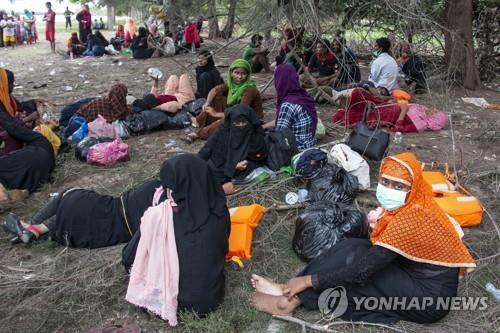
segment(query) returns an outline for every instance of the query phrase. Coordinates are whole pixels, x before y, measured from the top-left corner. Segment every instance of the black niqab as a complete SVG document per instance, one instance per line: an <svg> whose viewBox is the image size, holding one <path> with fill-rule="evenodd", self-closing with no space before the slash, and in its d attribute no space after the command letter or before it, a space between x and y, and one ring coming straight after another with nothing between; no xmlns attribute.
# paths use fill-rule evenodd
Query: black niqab
<svg viewBox="0 0 500 333"><path fill-rule="evenodd" d="M172 196L178 207L177 212L174 216L175 225L182 225L182 230L187 234L195 232L206 224L209 219L210 215L221 217L227 212L226 199L224 192L207 163L197 156L190 154L181 154L171 158L163 163L160 172L160 178L163 188L172 190Z"/></svg>

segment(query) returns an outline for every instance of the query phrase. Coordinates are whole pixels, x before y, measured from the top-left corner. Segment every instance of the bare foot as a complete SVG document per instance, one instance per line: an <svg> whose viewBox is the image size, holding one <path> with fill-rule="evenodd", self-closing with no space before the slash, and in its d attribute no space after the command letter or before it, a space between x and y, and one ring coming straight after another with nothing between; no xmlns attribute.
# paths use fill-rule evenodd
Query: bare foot
<svg viewBox="0 0 500 333"><path fill-rule="evenodd" d="M284 296L277 296L269 295L262 293L257 292L252 295L251 302L258 310L264 312L268 313L272 315L280 315L284 316L292 314L293 310L300 304L300 300L297 298L295 298L290 301Z"/></svg>
<svg viewBox="0 0 500 333"><path fill-rule="evenodd" d="M283 288L284 286L273 282L261 276L254 274L252 274L251 282L252 286L257 292L275 296L283 296Z"/></svg>
<svg viewBox="0 0 500 333"><path fill-rule="evenodd" d="M9 199L9 197L6 189L0 182L0 202L8 201Z"/></svg>
<svg viewBox="0 0 500 333"><path fill-rule="evenodd" d="M228 195L233 194L239 190L239 188L235 186L232 182L228 182L224 184L223 185L223 189L226 195Z"/></svg>
<svg viewBox="0 0 500 333"><path fill-rule="evenodd" d="M9 196L11 201L13 202L20 201L28 197L29 196L29 192L26 190L21 190L17 189L15 190L9 190L8 192L8 196Z"/></svg>

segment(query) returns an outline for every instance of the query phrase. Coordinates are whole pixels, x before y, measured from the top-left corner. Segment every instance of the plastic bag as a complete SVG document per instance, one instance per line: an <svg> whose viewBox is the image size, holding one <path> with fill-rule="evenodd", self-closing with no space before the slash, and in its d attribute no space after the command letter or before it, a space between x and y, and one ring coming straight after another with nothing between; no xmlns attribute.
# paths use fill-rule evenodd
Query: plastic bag
<svg viewBox="0 0 500 333"><path fill-rule="evenodd" d="M88 136L88 125L85 121L80 127L80 128L73 133L71 137L71 140L73 144L76 144Z"/></svg>
<svg viewBox="0 0 500 333"><path fill-rule="evenodd" d="M114 140L110 138L102 138L86 137L77 144L75 148L75 157L79 160L85 162L87 161L87 156L89 148L99 143L110 142Z"/></svg>
<svg viewBox="0 0 500 333"><path fill-rule="evenodd" d="M366 221L365 215L354 207L328 201L320 201L314 203L309 206L297 217L294 237L293 238L293 249L300 258L306 261L312 260L328 250L340 241L346 238L368 238L368 227Z"/></svg>
<svg viewBox="0 0 500 333"><path fill-rule="evenodd" d="M140 114L144 121L145 128L147 131L151 131L160 127L165 124L168 120L169 116L166 112L158 110L145 110L141 112L140 113Z"/></svg>
<svg viewBox="0 0 500 333"><path fill-rule="evenodd" d="M181 110L174 114L167 113L167 121L163 124L162 129L166 130L171 129L182 129L191 126L191 121L189 116L186 112Z"/></svg>
<svg viewBox="0 0 500 333"><path fill-rule="evenodd" d="M130 159L128 145L122 142L121 138L118 138L111 142L100 143L93 146L89 148L87 156L87 161L89 164L110 166L120 161L127 161Z"/></svg>
<svg viewBox="0 0 500 333"><path fill-rule="evenodd" d="M317 120L317 123L315 137L317 139L322 139L326 134L326 129L323 123L319 117Z"/></svg>
<svg viewBox="0 0 500 333"><path fill-rule="evenodd" d="M90 137L94 137L98 138L101 137L105 137L114 139L118 136L113 125L108 123L106 119L100 115L98 115L98 117L93 121L88 124L88 128L89 132L88 136Z"/></svg>
<svg viewBox="0 0 500 333"><path fill-rule="evenodd" d="M141 113L134 113L127 116L123 123L128 129L130 133L137 134L143 133L146 129L146 124L145 126L144 118L139 114Z"/></svg>
<svg viewBox="0 0 500 333"><path fill-rule="evenodd" d="M316 176L328 162L328 156L326 152L318 148L309 148L296 155L292 159L292 166L294 169L296 175L306 179L312 178Z"/></svg>
<svg viewBox="0 0 500 333"><path fill-rule="evenodd" d="M194 100L184 104L182 107L182 111L189 112L192 116L196 116L200 114L202 110L203 105L205 104L206 100L205 98L200 98L195 100Z"/></svg>
<svg viewBox="0 0 500 333"><path fill-rule="evenodd" d="M307 187L311 201L320 201L325 200L333 202L340 202L346 204L351 204L356 196L358 188L359 187L357 177L351 175L341 168L335 165L327 164L315 178L309 180Z"/></svg>
<svg viewBox="0 0 500 333"><path fill-rule="evenodd" d="M370 188L370 171L368 163L363 158L360 154L354 151L348 146L344 144L338 144L333 146L329 154L329 161L341 167L351 174L357 177L358 181L358 185L360 190L365 190Z"/></svg>
<svg viewBox="0 0 500 333"><path fill-rule="evenodd" d="M117 120L112 123L112 125L115 129L115 133L121 138L124 139L130 137L130 133L127 127L124 123L124 122L120 120Z"/></svg>

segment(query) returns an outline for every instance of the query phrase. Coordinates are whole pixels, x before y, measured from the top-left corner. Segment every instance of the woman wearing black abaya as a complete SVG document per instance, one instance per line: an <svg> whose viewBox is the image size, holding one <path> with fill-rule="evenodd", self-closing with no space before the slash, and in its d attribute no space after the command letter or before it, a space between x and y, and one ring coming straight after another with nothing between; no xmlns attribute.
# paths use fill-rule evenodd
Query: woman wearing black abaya
<svg viewBox="0 0 500 333"><path fill-rule="evenodd" d="M10 137L24 144L24 147L8 154L0 157L0 198L4 196L1 194L7 190L26 190L30 193L34 191L42 184L48 181L55 165L55 152L49 140L42 134L22 126L17 120L9 119L4 115L0 115L0 124ZM3 105L0 102L0 112L2 112Z"/></svg>
<svg viewBox="0 0 500 333"><path fill-rule="evenodd" d="M202 159L206 160L213 169L219 183L224 184L224 191L229 194L234 192L234 187L230 180L237 178L243 178L255 169L265 164L267 153L267 148L265 142L263 129L260 120L252 109L248 105L238 104L225 110L225 118L224 123L209 139L199 152L198 154Z"/></svg>
<svg viewBox="0 0 500 333"><path fill-rule="evenodd" d="M210 90L216 86L224 83L222 78L214 63L213 56L209 50L201 50L198 56L198 65L196 69L197 92L195 94L197 98L204 98L206 99Z"/></svg>
<svg viewBox="0 0 500 333"><path fill-rule="evenodd" d="M188 154L182 154L173 157L163 163L160 173L160 177L164 190L172 190L172 196L177 206L173 213L175 238L179 262L179 290L177 299L179 310L195 311L199 315L204 315L215 310L223 302L225 279L224 271L225 255L228 249L228 240L230 229L230 220L224 193L216 179L211 168L201 159L194 155ZM139 230L123 251L123 262L128 270L132 266L140 236Z"/></svg>
<svg viewBox="0 0 500 333"><path fill-rule="evenodd" d="M12 242L22 241L28 243L39 238L44 234L49 233L52 239L64 246L79 248L100 248L130 241L131 237L139 228L142 215L151 205L155 189L162 184L156 180L150 180L118 197L99 194L90 190L72 188L53 196L38 212L33 215L29 224L20 221L14 213L9 214L2 227L12 234Z"/></svg>

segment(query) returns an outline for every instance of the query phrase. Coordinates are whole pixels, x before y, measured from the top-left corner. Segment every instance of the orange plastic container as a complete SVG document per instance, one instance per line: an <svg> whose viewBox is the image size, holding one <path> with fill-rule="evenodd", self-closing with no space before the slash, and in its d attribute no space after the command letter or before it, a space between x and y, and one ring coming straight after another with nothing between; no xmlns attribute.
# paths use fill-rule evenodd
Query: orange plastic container
<svg viewBox="0 0 500 333"><path fill-rule="evenodd" d="M483 209L479 201L474 196L464 196L457 192L453 192L459 195L453 195L452 193L448 193L444 196L434 198L437 203L447 214L451 216L459 223L461 227L472 227L480 224L482 220Z"/></svg>
<svg viewBox="0 0 500 333"><path fill-rule="evenodd" d="M451 184L443 173L438 171L424 171L423 174L424 181L426 181L432 188L434 193L440 193L452 190L453 188L452 184Z"/></svg>
<svg viewBox="0 0 500 333"><path fill-rule="evenodd" d="M257 204L255 204L248 206L242 206L230 209L231 221L231 230L229 240L229 249L225 259L229 259L235 256L239 257L241 259L251 259L251 245L253 237L253 231L260 221L265 211L265 207Z"/></svg>

